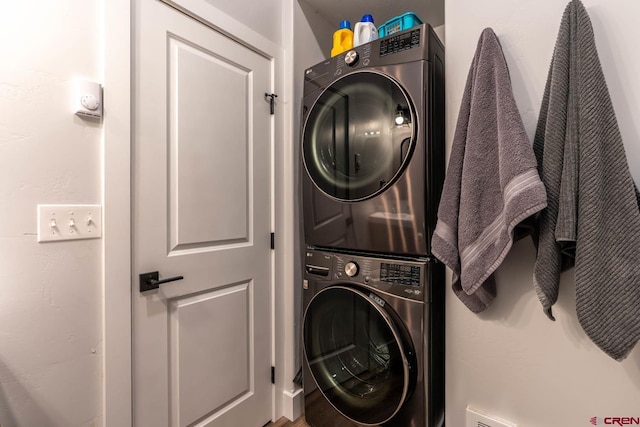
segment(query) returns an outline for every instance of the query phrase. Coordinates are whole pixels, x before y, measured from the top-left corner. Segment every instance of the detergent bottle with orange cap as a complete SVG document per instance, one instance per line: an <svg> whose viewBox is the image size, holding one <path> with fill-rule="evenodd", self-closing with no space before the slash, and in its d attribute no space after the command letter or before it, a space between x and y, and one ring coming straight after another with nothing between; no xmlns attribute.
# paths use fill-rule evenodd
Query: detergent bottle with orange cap
<svg viewBox="0 0 640 427"><path fill-rule="evenodd" d="M353 48L353 39L354 35L351 29L351 25L348 20L344 20L340 22L340 28L334 32L333 37L333 46L331 52L332 57Z"/></svg>

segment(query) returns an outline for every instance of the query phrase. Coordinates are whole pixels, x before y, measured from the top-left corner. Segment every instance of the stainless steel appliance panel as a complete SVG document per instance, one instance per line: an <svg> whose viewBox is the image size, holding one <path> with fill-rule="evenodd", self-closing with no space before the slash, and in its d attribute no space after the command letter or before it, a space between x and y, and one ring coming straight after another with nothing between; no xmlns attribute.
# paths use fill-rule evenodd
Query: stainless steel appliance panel
<svg viewBox="0 0 640 427"><path fill-rule="evenodd" d="M307 69L304 86L302 151L303 165L303 199L305 242L310 247L333 248L405 255L428 255L444 173L444 74L443 49L430 27L425 25L388 39L378 40L354 49L356 62L349 65L341 55Z"/></svg>
<svg viewBox="0 0 640 427"><path fill-rule="evenodd" d="M358 427L368 425L381 425L393 427L443 426L444 400L443 362L444 358L442 295L443 281L441 264L435 264L428 258L413 259L385 257L373 257L308 249L306 255L303 298L304 361L303 368L305 403L305 418L311 427Z"/></svg>

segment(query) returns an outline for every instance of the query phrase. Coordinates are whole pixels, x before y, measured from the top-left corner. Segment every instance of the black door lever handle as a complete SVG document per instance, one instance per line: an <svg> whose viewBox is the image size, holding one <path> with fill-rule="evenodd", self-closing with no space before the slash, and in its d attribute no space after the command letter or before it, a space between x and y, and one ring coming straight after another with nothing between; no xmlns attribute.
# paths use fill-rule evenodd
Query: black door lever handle
<svg viewBox="0 0 640 427"><path fill-rule="evenodd" d="M159 280L159 271L152 272L139 274L140 283L139 287L141 292L150 291L148 290L158 289L160 284L176 281L184 279L184 276L177 276Z"/></svg>

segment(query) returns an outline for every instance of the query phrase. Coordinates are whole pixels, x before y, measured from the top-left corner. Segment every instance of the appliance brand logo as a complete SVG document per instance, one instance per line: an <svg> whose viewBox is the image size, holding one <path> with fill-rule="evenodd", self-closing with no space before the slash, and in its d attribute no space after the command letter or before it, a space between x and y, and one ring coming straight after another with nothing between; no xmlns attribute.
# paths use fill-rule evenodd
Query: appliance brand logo
<svg viewBox="0 0 640 427"><path fill-rule="evenodd" d="M640 417L603 417L605 418L597 417L590 418L590 423L593 425L612 425L616 426L636 425L640 425Z"/></svg>

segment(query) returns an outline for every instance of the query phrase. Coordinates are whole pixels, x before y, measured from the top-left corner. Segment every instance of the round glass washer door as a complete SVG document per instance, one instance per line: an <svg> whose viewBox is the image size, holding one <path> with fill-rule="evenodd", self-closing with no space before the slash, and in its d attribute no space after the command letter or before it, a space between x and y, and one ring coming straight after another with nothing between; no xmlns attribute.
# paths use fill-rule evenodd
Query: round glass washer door
<svg viewBox="0 0 640 427"><path fill-rule="evenodd" d="M354 422L366 425L379 425L392 419L412 392L414 370L412 357L414 353L411 344L403 341L393 321L385 309L364 293L356 289L342 286L333 286L320 291L310 302L304 316L304 349L311 373L318 387L335 409Z"/></svg>
<svg viewBox="0 0 640 427"><path fill-rule="evenodd" d="M367 199L383 191L397 179L405 168L413 148L416 134L414 109L405 92L396 81L382 74L367 71L352 73L336 81L323 92L311 108L304 125L303 142L303 155L305 167L311 179L319 189L331 197L343 201L355 201Z"/></svg>

